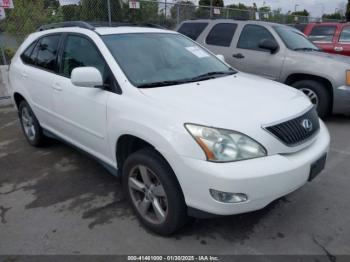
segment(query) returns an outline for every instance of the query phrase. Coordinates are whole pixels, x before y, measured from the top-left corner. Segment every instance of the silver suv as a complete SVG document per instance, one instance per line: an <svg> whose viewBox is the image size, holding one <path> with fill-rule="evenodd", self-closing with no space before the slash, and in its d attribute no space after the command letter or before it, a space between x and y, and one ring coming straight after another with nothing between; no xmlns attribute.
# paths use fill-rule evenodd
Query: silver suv
<svg viewBox="0 0 350 262"><path fill-rule="evenodd" d="M186 21L180 24L177 31L198 42L216 54L223 55L227 63L241 71L254 74L287 84L303 91L317 107L319 115L323 117L330 113L350 114L350 57L323 53L298 30L288 26L272 23L257 21L241 21L220 19L222 20L196 20Z"/></svg>

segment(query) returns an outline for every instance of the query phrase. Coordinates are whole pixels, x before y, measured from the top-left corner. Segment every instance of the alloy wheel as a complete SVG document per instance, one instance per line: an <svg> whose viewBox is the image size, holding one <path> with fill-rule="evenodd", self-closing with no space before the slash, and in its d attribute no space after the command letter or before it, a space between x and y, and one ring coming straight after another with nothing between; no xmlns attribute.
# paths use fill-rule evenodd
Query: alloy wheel
<svg viewBox="0 0 350 262"><path fill-rule="evenodd" d="M34 117L33 115L27 107L24 107L22 110L21 117L24 130L26 135L31 141L35 139L36 135L36 131L34 123Z"/></svg>
<svg viewBox="0 0 350 262"><path fill-rule="evenodd" d="M149 222L155 224L161 224L166 220L168 212L168 203L167 196L165 192L164 188L160 180L154 172L147 167L143 165L137 165L130 171L128 179L128 186L132 201L140 215Z"/></svg>

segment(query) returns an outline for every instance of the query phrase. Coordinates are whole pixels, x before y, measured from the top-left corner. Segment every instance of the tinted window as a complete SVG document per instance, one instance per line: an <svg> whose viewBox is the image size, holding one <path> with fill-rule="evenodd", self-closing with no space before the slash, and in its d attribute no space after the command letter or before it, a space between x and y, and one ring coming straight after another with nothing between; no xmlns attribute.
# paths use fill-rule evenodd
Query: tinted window
<svg viewBox="0 0 350 262"><path fill-rule="evenodd" d="M350 27L348 26L346 27L344 27L341 33L340 37L339 42L350 42Z"/></svg>
<svg viewBox="0 0 350 262"><path fill-rule="evenodd" d="M32 56L33 51L35 46L37 42L36 40L35 42L34 42L21 54L21 58L24 63L29 64L34 64L35 62L34 60L34 56Z"/></svg>
<svg viewBox="0 0 350 262"><path fill-rule="evenodd" d="M313 41L326 42L332 42L334 34L335 34L336 30L336 26L315 26L312 30L309 36L309 39Z"/></svg>
<svg viewBox="0 0 350 262"><path fill-rule="evenodd" d="M214 26L208 35L206 39L206 43L210 45L214 45L221 46L229 47L231 44L231 42L237 27L237 24L227 23L222 23Z"/></svg>
<svg viewBox="0 0 350 262"><path fill-rule="evenodd" d="M100 71L102 75L106 77L108 68L103 58L96 48L94 44L89 40L83 37L72 35L67 37L63 53L61 73L65 76L70 77L73 69L77 67L87 67L87 66L96 68Z"/></svg>
<svg viewBox="0 0 350 262"><path fill-rule="evenodd" d="M238 48L254 50L269 52L267 50L259 48L259 44L261 40L265 39L269 39L275 41L275 40L271 33L265 28L261 26L255 25L246 25L241 33L239 41L237 45Z"/></svg>
<svg viewBox="0 0 350 262"><path fill-rule="evenodd" d="M203 31L208 24L209 23L184 23L178 30L178 32L185 35L194 40L196 40L198 37Z"/></svg>
<svg viewBox="0 0 350 262"><path fill-rule="evenodd" d="M51 71L56 71L58 46L59 45L60 35L50 35L52 36L47 36L40 39L35 49L33 55L35 56L36 54L35 64L38 66Z"/></svg>

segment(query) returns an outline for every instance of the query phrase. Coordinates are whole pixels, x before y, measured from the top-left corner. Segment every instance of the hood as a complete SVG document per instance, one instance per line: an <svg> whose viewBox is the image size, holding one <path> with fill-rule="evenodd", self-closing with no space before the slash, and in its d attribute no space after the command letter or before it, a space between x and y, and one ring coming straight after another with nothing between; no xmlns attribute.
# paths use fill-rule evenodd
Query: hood
<svg viewBox="0 0 350 262"><path fill-rule="evenodd" d="M248 130L281 121L299 114L311 106L309 99L301 92L282 84L255 76L243 73L238 73L234 75L198 82L179 85L145 89L140 89L143 94L152 100L152 104L161 105L164 110L170 111L170 114L176 115L176 119L185 123L193 123L241 131Z"/></svg>
<svg viewBox="0 0 350 262"><path fill-rule="evenodd" d="M330 61L335 62L339 62L347 64L350 64L350 57L338 54L329 53L320 51L321 52L315 51L293 51L296 52L301 52L303 56L312 56L316 58L327 59Z"/></svg>

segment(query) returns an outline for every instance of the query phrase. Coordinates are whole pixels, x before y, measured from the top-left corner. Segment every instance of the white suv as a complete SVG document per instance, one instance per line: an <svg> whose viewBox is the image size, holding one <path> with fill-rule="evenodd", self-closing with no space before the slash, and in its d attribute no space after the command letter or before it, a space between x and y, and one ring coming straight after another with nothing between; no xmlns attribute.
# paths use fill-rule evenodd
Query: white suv
<svg viewBox="0 0 350 262"><path fill-rule="evenodd" d="M9 77L24 133L29 143L34 146L41 146L47 137L55 137L81 149L100 161L114 174L121 175L125 192L137 215L145 226L160 234L170 234L185 224L189 217L207 217L213 215L230 215L261 209L274 200L295 190L313 178L324 168L330 140L328 131L309 100L302 92L272 81L236 71L219 58L188 38L176 32L153 28L127 26L111 27L97 27L81 22L75 22L43 27L26 39L12 60Z"/></svg>

